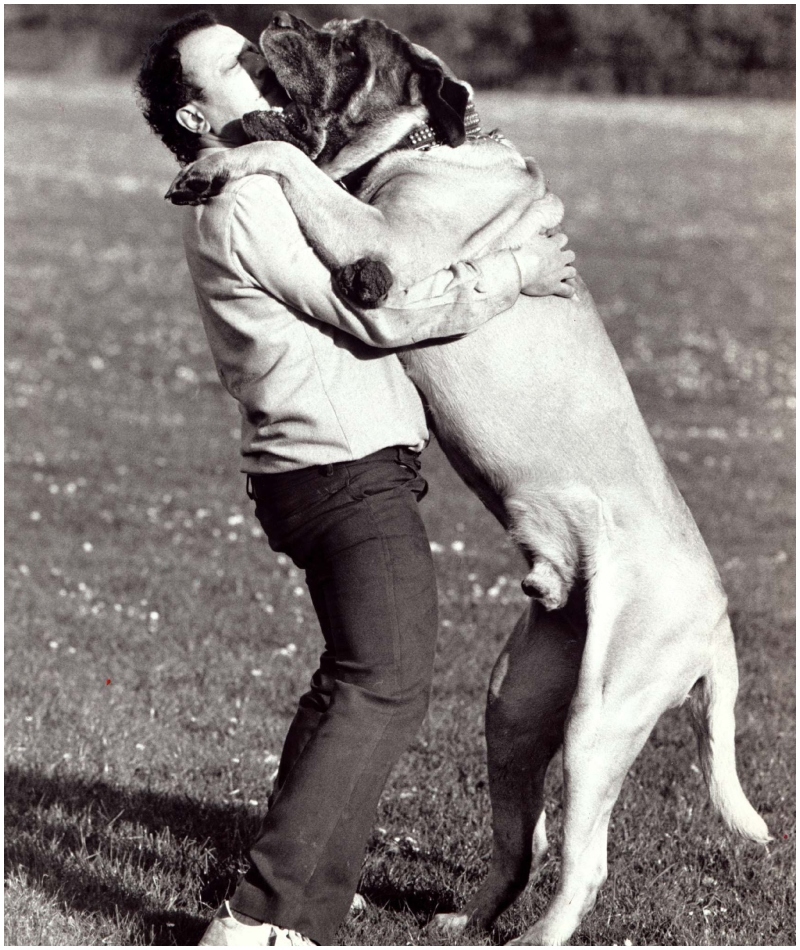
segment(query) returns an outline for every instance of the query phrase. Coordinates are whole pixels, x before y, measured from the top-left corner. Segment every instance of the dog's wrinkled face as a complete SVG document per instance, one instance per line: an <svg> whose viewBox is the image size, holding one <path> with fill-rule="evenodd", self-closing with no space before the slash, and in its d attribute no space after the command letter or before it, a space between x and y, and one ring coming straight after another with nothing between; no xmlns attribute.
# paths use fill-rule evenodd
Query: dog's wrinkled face
<svg viewBox="0 0 800 950"><path fill-rule="evenodd" d="M464 113L469 97L469 88L447 76L441 62L377 20L333 20L319 30L291 14L277 13L259 41L268 64L294 103L287 118L294 136L301 139L310 158L324 164L344 147L389 126L398 116L426 114L446 143L456 146L464 141ZM397 141L407 133L400 131Z"/></svg>

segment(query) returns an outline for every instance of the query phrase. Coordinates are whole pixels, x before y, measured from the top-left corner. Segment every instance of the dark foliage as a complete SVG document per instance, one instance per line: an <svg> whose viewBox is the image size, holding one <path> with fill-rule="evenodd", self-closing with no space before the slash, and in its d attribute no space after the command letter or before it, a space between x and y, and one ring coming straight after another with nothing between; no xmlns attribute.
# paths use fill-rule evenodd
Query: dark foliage
<svg viewBox="0 0 800 950"><path fill-rule="evenodd" d="M479 86L528 86L603 93L793 96L795 79L795 7L791 4L736 4L414 5L322 4L286 6L317 25L334 16L376 16L443 56L460 76ZM5 6L7 68L42 71L76 64L85 68L124 71L134 68L150 40L166 25L193 9L206 9L249 36L256 36L275 8L246 4L218 5L11 4Z"/></svg>

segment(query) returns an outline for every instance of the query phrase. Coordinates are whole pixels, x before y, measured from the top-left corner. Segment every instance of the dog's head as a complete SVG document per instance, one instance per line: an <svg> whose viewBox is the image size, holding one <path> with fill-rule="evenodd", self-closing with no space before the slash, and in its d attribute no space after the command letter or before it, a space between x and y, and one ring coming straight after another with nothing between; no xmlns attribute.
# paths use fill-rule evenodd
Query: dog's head
<svg viewBox="0 0 800 950"><path fill-rule="evenodd" d="M333 20L318 30L292 14L278 13L259 38L263 56L294 103L287 113L287 122L309 156L329 170L333 159L338 156L337 166L351 165L368 151L375 157L398 143L415 126L427 120L444 143L455 147L465 140L464 116L470 97L470 87L454 79L440 60L375 19ZM342 153L352 153L349 161Z"/></svg>

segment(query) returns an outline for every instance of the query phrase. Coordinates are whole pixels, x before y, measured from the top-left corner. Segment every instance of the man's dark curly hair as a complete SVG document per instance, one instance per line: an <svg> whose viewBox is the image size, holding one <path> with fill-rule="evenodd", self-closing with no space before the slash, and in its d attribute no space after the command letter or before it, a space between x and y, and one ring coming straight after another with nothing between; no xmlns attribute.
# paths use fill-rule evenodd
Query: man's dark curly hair
<svg viewBox="0 0 800 950"><path fill-rule="evenodd" d="M196 158L200 137L181 126L176 119L176 111L193 99L203 101L203 91L185 76L177 47L183 39L198 30L217 25L218 21L214 15L206 11L197 11L183 17L165 29L149 48L141 65L136 84L144 117L153 131L176 156L181 165L186 165Z"/></svg>

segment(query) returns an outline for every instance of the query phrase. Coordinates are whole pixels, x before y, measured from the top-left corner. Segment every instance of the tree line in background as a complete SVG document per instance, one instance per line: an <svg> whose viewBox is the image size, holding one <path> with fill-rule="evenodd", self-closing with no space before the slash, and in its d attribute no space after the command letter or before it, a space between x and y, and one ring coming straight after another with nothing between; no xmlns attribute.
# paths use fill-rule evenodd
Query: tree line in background
<svg viewBox="0 0 800 950"><path fill-rule="evenodd" d="M318 25L333 17L375 16L441 55L459 76L482 88L499 86L585 92L684 95L742 95L793 97L795 86L795 4L709 4L439 5L315 4L274 7L246 4L5 4L5 62L7 71L128 72L134 68L147 44L163 26L193 9L211 9L222 21L255 39L274 10L286 9Z"/></svg>

